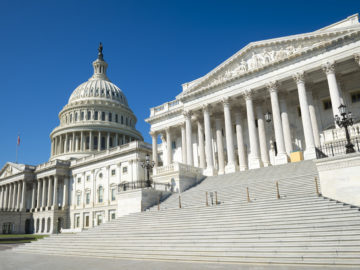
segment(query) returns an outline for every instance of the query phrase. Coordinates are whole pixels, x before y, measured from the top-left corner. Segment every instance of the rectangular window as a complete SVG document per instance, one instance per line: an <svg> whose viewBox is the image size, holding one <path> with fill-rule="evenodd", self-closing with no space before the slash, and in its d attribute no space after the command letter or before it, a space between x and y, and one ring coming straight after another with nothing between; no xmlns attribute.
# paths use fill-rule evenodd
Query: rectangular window
<svg viewBox="0 0 360 270"><path fill-rule="evenodd" d="M91 120L91 111L88 111L87 114L87 120Z"/></svg>
<svg viewBox="0 0 360 270"><path fill-rule="evenodd" d="M115 122L118 123L118 114L116 114L115 117Z"/></svg>
<svg viewBox="0 0 360 270"><path fill-rule="evenodd" d="M78 214L76 217L76 225L75 223L77 229L78 228L80 227L80 217Z"/></svg>
<svg viewBox="0 0 360 270"><path fill-rule="evenodd" d="M105 121L105 112L102 112L102 118L101 116L102 119L100 120Z"/></svg>
<svg viewBox="0 0 360 270"><path fill-rule="evenodd" d="M116 214L114 213L115 212L111 213L111 220L114 220L116 218Z"/></svg>
<svg viewBox="0 0 360 270"><path fill-rule="evenodd" d="M359 92L353 93L351 95L351 99L352 103L355 103L360 102L360 90Z"/></svg>
<svg viewBox="0 0 360 270"><path fill-rule="evenodd" d="M86 203L87 205L90 204L90 193L88 193L90 192L86 193Z"/></svg>
<svg viewBox="0 0 360 270"><path fill-rule="evenodd" d="M126 126L128 126L128 118L126 116Z"/></svg>
<svg viewBox="0 0 360 270"><path fill-rule="evenodd" d="M98 111L95 111L94 118L94 120L98 120Z"/></svg>
<svg viewBox="0 0 360 270"><path fill-rule="evenodd" d="M90 175L87 175L86 180L86 181L90 181Z"/></svg>
<svg viewBox="0 0 360 270"><path fill-rule="evenodd" d="M81 178L78 178L77 181L79 183L81 183Z"/></svg>
<svg viewBox="0 0 360 270"><path fill-rule="evenodd" d="M128 169L127 167L123 167L123 170L122 171L124 174L127 173Z"/></svg>
<svg viewBox="0 0 360 270"><path fill-rule="evenodd" d="M90 216L85 216L85 227L89 227L89 219L90 221L89 217Z"/></svg>
<svg viewBox="0 0 360 270"><path fill-rule="evenodd" d="M332 107L331 100L329 99L325 100L323 100L323 108L324 110L328 110L332 109Z"/></svg>
<svg viewBox="0 0 360 270"><path fill-rule="evenodd" d="M84 112L82 111L80 115L80 120L84 120Z"/></svg>
<svg viewBox="0 0 360 270"><path fill-rule="evenodd" d="M124 123L123 118L123 116L121 116L121 124L123 124Z"/></svg>
<svg viewBox="0 0 360 270"><path fill-rule="evenodd" d="M81 196L79 193L77 196L77 206L80 206Z"/></svg>
<svg viewBox="0 0 360 270"><path fill-rule="evenodd" d="M172 149L176 149L176 141L172 141Z"/></svg>
<svg viewBox="0 0 360 270"><path fill-rule="evenodd" d="M109 113L109 122L113 121L112 120L112 113Z"/></svg>
<svg viewBox="0 0 360 270"><path fill-rule="evenodd" d="M115 201L116 197L116 189L112 188L114 189L111 189L111 200L114 201Z"/></svg>
<svg viewBox="0 0 360 270"><path fill-rule="evenodd" d="M111 174L113 177L116 173L116 172L115 169L111 170Z"/></svg>

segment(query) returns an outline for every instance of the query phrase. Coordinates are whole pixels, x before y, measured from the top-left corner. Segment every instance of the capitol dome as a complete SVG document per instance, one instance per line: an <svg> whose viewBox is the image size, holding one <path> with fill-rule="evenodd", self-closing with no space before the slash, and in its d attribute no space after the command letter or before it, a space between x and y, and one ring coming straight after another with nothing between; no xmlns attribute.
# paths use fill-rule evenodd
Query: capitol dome
<svg viewBox="0 0 360 270"><path fill-rule="evenodd" d="M141 134L137 131L135 127L137 119L128 105L127 99L121 89L111 82L106 74L108 64L104 61L101 42L100 44L98 58L93 62L94 72L89 80L79 85L73 92L70 97L67 106L66 104L59 114L60 125L54 129L50 136L52 144L51 151L51 159L66 159L79 158L101 151L137 140L143 141Z"/></svg>

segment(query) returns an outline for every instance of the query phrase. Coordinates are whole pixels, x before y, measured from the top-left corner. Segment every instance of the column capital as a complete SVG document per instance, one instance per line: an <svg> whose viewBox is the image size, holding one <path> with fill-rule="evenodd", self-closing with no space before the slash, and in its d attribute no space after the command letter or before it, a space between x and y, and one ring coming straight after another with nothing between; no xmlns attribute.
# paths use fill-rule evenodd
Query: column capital
<svg viewBox="0 0 360 270"><path fill-rule="evenodd" d="M354 53L354 59L359 66L360 66L360 53L356 53L355 55Z"/></svg>
<svg viewBox="0 0 360 270"><path fill-rule="evenodd" d="M245 89L243 92L243 96L245 100L252 100L253 94L253 90L251 89Z"/></svg>
<svg viewBox="0 0 360 270"><path fill-rule="evenodd" d="M327 74L326 75L330 74L334 74L335 72L335 62L331 61L333 62L327 62L324 64L322 66L323 71Z"/></svg>
<svg viewBox="0 0 360 270"><path fill-rule="evenodd" d="M203 104L202 107L203 112L209 112L210 106L210 104Z"/></svg>
<svg viewBox="0 0 360 270"><path fill-rule="evenodd" d="M273 92L277 92L280 85L278 81L271 81L267 83L266 86L266 87L270 93Z"/></svg>
<svg viewBox="0 0 360 270"><path fill-rule="evenodd" d="M183 112L182 112L185 118L191 118L192 114L193 113L189 110L183 110Z"/></svg>
<svg viewBox="0 0 360 270"><path fill-rule="evenodd" d="M224 107L229 107L230 103L230 99L227 95L225 98L224 96L221 100L222 103Z"/></svg>
<svg viewBox="0 0 360 270"><path fill-rule="evenodd" d="M156 137L158 135L156 131L150 131L149 133L152 137Z"/></svg>
<svg viewBox="0 0 360 270"><path fill-rule="evenodd" d="M292 76L294 80L297 84L301 83L305 83L305 72L303 71L301 71L296 73Z"/></svg>

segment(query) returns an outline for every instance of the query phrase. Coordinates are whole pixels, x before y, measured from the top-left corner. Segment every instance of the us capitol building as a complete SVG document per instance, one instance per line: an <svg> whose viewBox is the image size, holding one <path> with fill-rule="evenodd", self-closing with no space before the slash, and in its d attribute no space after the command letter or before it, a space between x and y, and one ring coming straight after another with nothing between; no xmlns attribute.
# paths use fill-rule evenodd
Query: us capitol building
<svg viewBox="0 0 360 270"><path fill-rule="evenodd" d="M143 141L143 137L135 128L137 119L130 108L123 92L107 78L106 71L108 66L103 57L102 46L100 44L98 58L93 62L94 74L90 79L77 87L70 96L68 103L59 113L60 125L53 130L50 135L51 143L51 154L49 162L35 166L7 162L0 172L0 209L0 233L11 231L16 232L53 233L57 232L62 228L84 228L91 227L116 218L116 212L117 206L116 195L119 183L126 183L140 180L144 180L144 170L140 164L151 151L151 146Z"/></svg>
<svg viewBox="0 0 360 270"><path fill-rule="evenodd" d="M94 72L93 76L74 90L67 105L59 113L60 125L50 133L51 145L51 156L49 162L35 166L7 162L0 173L0 233L9 230L16 232L55 233L61 228L70 229L93 227L116 218L120 206L117 202L117 188L119 184L144 180L145 174L141 164L147 154L151 155L154 162L153 180L159 183L170 183L174 192L182 192L195 184L204 177L232 173L304 160L313 160L320 156L334 155L332 146L345 140L345 132L335 124L334 117L339 114L339 104L345 104L354 117L354 125L350 127L350 136L354 143L360 136L360 25L357 14L313 32L255 42L249 44L204 76L182 85L182 91L171 101L150 109L150 117L146 120L151 126L152 145L143 142L143 137L135 128L137 119L129 107L124 93L106 77L107 66L100 46L98 58L93 62Z"/></svg>

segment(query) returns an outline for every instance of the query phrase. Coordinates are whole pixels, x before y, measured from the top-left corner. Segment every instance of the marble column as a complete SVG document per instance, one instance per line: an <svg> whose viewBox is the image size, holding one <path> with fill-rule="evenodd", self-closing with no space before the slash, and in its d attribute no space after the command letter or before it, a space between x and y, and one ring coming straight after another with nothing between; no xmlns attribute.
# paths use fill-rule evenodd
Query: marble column
<svg viewBox="0 0 360 270"><path fill-rule="evenodd" d="M21 200L21 204L20 209L21 211L25 211L26 209L26 204L25 200L26 192L26 183L24 179L22 182L22 187Z"/></svg>
<svg viewBox="0 0 360 270"><path fill-rule="evenodd" d="M76 148L75 152L78 152L79 150L79 136L76 136L75 139L75 148Z"/></svg>
<svg viewBox="0 0 360 270"><path fill-rule="evenodd" d="M308 103L310 116L313 134L315 146L318 147L320 147L320 138L318 124L316 114L316 110L314 104L313 96L311 91L307 91L306 96L307 94L307 99Z"/></svg>
<svg viewBox="0 0 360 270"><path fill-rule="evenodd" d="M206 166L205 161L205 149L204 136L204 132L203 123L198 119L197 121L198 137L199 158L199 167L205 169Z"/></svg>
<svg viewBox="0 0 360 270"><path fill-rule="evenodd" d="M101 133L99 130L98 137L98 151L101 151Z"/></svg>
<svg viewBox="0 0 360 270"><path fill-rule="evenodd" d="M304 159L315 159L316 157L315 145L312 128L311 120L310 116L309 107L307 100L305 85L304 74L303 72L298 72L300 73L296 73L293 77L297 85L300 105L301 112L301 116L303 127L304 136L305 140L306 148L304 152Z"/></svg>
<svg viewBox="0 0 360 270"><path fill-rule="evenodd" d="M220 117L216 117L215 120L216 138L217 147L218 157L218 174L224 174L225 172L225 167L224 152L223 145L222 126L222 120Z"/></svg>
<svg viewBox="0 0 360 270"><path fill-rule="evenodd" d="M5 192L3 202L3 209L8 209L8 199L9 189L9 185L5 185Z"/></svg>
<svg viewBox="0 0 360 270"><path fill-rule="evenodd" d="M236 167L234 149L233 129L230 108L229 99L230 98L226 97L222 99L224 113L225 129L226 142L227 156L227 163L225 167L225 172L227 173L231 173L236 171Z"/></svg>
<svg viewBox="0 0 360 270"><path fill-rule="evenodd" d="M21 196L21 189L22 185L20 181L18 182L17 183L17 190L16 205L16 210L20 210Z"/></svg>
<svg viewBox="0 0 360 270"><path fill-rule="evenodd" d="M80 151L83 152L84 150L84 133L85 132L81 131L80 136Z"/></svg>
<svg viewBox="0 0 360 270"><path fill-rule="evenodd" d="M192 132L191 119L192 113L189 111L184 111L185 122L186 136L186 143L187 149L186 147L187 159L187 164L193 166L193 153L192 136Z"/></svg>
<svg viewBox="0 0 360 270"><path fill-rule="evenodd" d="M53 197L53 208L55 211L58 207L58 189L57 191L58 187L58 177L56 174L54 177Z"/></svg>
<svg viewBox="0 0 360 270"><path fill-rule="evenodd" d="M107 149L111 148L110 147L110 134L108 131L107 136L106 150Z"/></svg>
<svg viewBox="0 0 360 270"><path fill-rule="evenodd" d="M69 178L67 175L65 178L64 176L64 181L63 185L64 183L63 190L63 203L62 205L64 208L68 206L68 194L69 190L68 192L69 186ZM84 178L85 180L85 177ZM85 197L85 194L84 195Z"/></svg>
<svg viewBox="0 0 360 270"><path fill-rule="evenodd" d="M205 149L206 163L206 168L204 171L204 175L209 176L215 175L214 174L214 167L213 156L212 143L211 126L209 110L209 105L207 104L203 106L204 125L205 131Z"/></svg>
<svg viewBox="0 0 360 270"><path fill-rule="evenodd" d="M248 128L249 136L250 148L249 163L249 167L250 169L259 168L261 167L261 163L258 145L258 139L255 121L253 103L252 97L251 90L247 90L244 94L246 103L247 116Z"/></svg>
<svg viewBox="0 0 360 270"><path fill-rule="evenodd" d="M0 209L4 208L3 207L3 186L0 186Z"/></svg>
<svg viewBox="0 0 360 270"><path fill-rule="evenodd" d="M73 131L72 136L71 151L74 152L75 152L75 131L74 133Z"/></svg>
<svg viewBox="0 0 360 270"><path fill-rule="evenodd" d="M47 207L51 207L52 205L52 190L53 192L52 185L52 180L49 176L48 180L48 184L47 193L48 191L47 200Z"/></svg>
<svg viewBox="0 0 360 270"><path fill-rule="evenodd" d="M270 165L269 156L268 152L266 135L265 126L264 114L262 108L262 107L259 103L256 107L257 118L258 128L259 141L260 147L261 159L264 167L268 167Z"/></svg>
<svg viewBox="0 0 360 270"><path fill-rule="evenodd" d="M322 65L322 68L326 75L330 94L331 102L332 106L333 116L337 115L340 116L339 109L338 109L341 104L339 91L338 86L336 79L335 72L335 63L333 62L327 62L326 64Z"/></svg>
<svg viewBox="0 0 360 270"><path fill-rule="evenodd" d="M283 132L281 118L279 105L278 94L278 83L276 82L271 82L267 84L267 87L270 94L272 111L274 128L275 133L275 137L277 149L277 154L275 158L275 165L284 164L288 162L288 157L286 153Z"/></svg>
<svg viewBox="0 0 360 270"><path fill-rule="evenodd" d="M59 148L60 146L59 154L65 153L64 152L64 148L62 139L62 135L60 135L59 138Z"/></svg>
<svg viewBox="0 0 360 270"><path fill-rule="evenodd" d="M115 142L114 146L118 146L119 144L119 137L117 132L115 135Z"/></svg>
<svg viewBox="0 0 360 270"><path fill-rule="evenodd" d="M54 154L54 139L51 139L51 156L55 155Z"/></svg>
<svg viewBox="0 0 360 270"><path fill-rule="evenodd" d="M285 147L287 155L291 155L290 154L293 150L291 134L290 125L288 116L288 112L287 105L285 97L281 97L280 99L281 119L283 129L283 133L284 137Z"/></svg>
<svg viewBox="0 0 360 270"><path fill-rule="evenodd" d="M64 153L67 153L68 151L68 135L66 132L65 136L64 149Z"/></svg>
<svg viewBox="0 0 360 270"><path fill-rule="evenodd" d="M181 142L182 158L182 162L183 164L187 164L187 155L186 146L187 148L186 143L186 134L185 121L184 124L181 125Z"/></svg>
<svg viewBox="0 0 360 270"><path fill-rule="evenodd" d="M42 195L41 206L44 207L46 206L45 195L46 197L45 193L46 195L46 189L47 183L46 178L43 178L42 183L43 181L42 188Z"/></svg>
<svg viewBox="0 0 360 270"><path fill-rule="evenodd" d="M17 182L14 182L13 192L12 199L12 206L11 208L14 212L16 208L16 199L18 187Z"/></svg>
<svg viewBox="0 0 360 270"><path fill-rule="evenodd" d="M166 152L166 161L167 165L170 165L172 162L172 145L171 143L172 141L170 128L166 128L165 133L166 131L166 147L167 151Z"/></svg>
<svg viewBox="0 0 360 270"><path fill-rule="evenodd" d="M31 204L31 208L33 211L36 207L35 202L36 202L35 197L36 199L36 182L33 182L32 185L32 191Z"/></svg>
<svg viewBox="0 0 360 270"><path fill-rule="evenodd" d="M89 151L92 151L93 149L93 132L91 131L89 131Z"/></svg>
<svg viewBox="0 0 360 270"><path fill-rule="evenodd" d="M37 184L37 199L36 208L40 208L41 206L40 201L41 203L41 187L42 183L41 179L36 180L38 181Z"/></svg>
<svg viewBox="0 0 360 270"><path fill-rule="evenodd" d="M152 158L154 162L154 167L156 168L158 165L158 159L157 146L158 148L157 143L157 136L158 136L156 132L150 132L150 134L152 138Z"/></svg>

